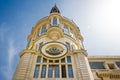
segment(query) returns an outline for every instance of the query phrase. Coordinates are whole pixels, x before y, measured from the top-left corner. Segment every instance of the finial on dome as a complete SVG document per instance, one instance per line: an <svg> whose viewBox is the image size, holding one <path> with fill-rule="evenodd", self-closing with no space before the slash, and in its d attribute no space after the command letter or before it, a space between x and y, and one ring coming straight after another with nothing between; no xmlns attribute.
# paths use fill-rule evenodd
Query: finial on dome
<svg viewBox="0 0 120 80"><path fill-rule="evenodd" d="M55 3L54 8L53 6L50 12L51 13L60 13L60 12L57 6L56 5Z"/></svg>

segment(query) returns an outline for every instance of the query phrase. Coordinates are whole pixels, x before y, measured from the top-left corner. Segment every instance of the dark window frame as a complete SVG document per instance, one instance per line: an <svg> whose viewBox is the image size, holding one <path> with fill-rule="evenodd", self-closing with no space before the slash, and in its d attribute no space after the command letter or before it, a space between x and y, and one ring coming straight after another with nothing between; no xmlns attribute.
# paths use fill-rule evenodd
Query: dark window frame
<svg viewBox="0 0 120 80"><path fill-rule="evenodd" d="M89 62L90 68L93 69L105 69L104 64L104 62L100 62L92 61L94 62Z"/></svg>

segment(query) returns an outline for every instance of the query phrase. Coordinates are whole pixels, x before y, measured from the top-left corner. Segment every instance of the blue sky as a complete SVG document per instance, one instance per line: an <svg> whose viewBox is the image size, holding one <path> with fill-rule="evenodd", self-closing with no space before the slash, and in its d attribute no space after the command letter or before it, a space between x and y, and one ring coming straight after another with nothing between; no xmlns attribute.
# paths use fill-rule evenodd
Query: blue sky
<svg viewBox="0 0 120 80"><path fill-rule="evenodd" d="M11 76L12 77L19 60L19 53L24 49L25 49L27 42L27 37L28 35L31 31L32 27L42 18L49 15L49 13L51 9L54 5L56 3L61 12L62 15L74 21L79 27L84 38L84 42L85 48L87 51L89 55L120 55L120 28L120 4L119 6L120 2L119 0L0 0L0 49L1 53L0 58L0 79L3 80L11 80Z"/></svg>

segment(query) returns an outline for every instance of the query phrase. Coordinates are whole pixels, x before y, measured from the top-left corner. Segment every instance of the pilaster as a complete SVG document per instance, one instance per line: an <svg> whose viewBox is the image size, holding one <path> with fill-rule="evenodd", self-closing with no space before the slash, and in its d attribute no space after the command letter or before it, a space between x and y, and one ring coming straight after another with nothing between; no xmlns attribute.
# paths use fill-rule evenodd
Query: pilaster
<svg viewBox="0 0 120 80"><path fill-rule="evenodd" d="M22 56L20 56L20 60L18 65L14 74L13 80L29 80L30 73L32 66L32 60L34 55L33 52L26 50L25 50L21 52Z"/></svg>
<svg viewBox="0 0 120 80"><path fill-rule="evenodd" d="M88 63L87 54L85 50L74 50L73 53L74 51L74 56L76 67L76 73L77 75L75 76L79 76L76 78L79 80L94 80L93 77L93 76Z"/></svg>

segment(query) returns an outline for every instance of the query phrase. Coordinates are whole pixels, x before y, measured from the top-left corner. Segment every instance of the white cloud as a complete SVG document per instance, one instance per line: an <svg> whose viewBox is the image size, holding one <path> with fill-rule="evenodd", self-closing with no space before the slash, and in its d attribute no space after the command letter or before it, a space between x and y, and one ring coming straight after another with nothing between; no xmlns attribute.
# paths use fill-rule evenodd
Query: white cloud
<svg viewBox="0 0 120 80"><path fill-rule="evenodd" d="M8 56L7 60L8 58L7 63L9 65L5 65L0 67L0 71L1 71L5 79L6 80L12 80L13 73L14 71L13 70L14 58L17 52L17 51L14 45L15 44L13 39L11 37L8 42L8 54L7 58Z"/></svg>
<svg viewBox="0 0 120 80"><path fill-rule="evenodd" d="M16 53L16 48L14 46L14 40L12 39L10 39L9 42L8 55L8 68L11 74L12 72L13 74L13 68L12 68L14 60L13 62L14 59L14 55L15 56L17 52ZM12 77L12 75L9 76Z"/></svg>
<svg viewBox="0 0 120 80"><path fill-rule="evenodd" d="M12 39L10 39L9 42L8 55L9 53L8 59L9 69L13 69L12 68L13 59L16 54L16 50L14 46L14 40Z"/></svg>

